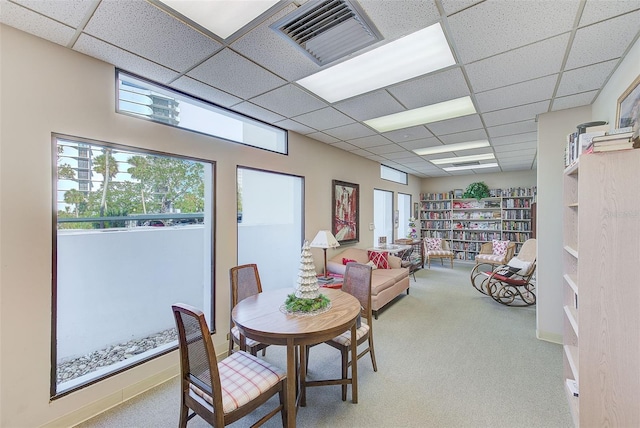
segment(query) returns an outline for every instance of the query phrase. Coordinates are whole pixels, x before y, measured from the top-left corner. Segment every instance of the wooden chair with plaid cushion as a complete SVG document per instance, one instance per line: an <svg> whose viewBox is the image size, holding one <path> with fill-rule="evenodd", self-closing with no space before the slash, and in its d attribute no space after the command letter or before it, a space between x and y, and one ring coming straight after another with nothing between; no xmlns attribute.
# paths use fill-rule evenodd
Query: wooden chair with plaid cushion
<svg viewBox="0 0 640 428"><path fill-rule="evenodd" d="M276 394L279 394L279 405L256 422L254 426L260 426L280 411L284 427L287 423L286 404L286 372L245 351L238 351L218 362L210 332L203 314L200 310L185 304L177 303L172 306L178 333L181 373L181 405L179 426L183 428L187 426L187 421L197 415L214 427L223 427L240 419L255 410ZM189 410L194 411L189 416Z"/></svg>
<svg viewBox="0 0 640 428"><path fill-rule="evenodd" d="M357 356L351 356L351 360L355 358L359 359L368 353L370 354L373 370L377 373L377 365L375 357L373 338L373 321L371 301L371 289L372 269L369 265L350 262L346 264L342 291L350 294L357 298L361 306L361 313L356 332L357 347L368 341L367 347L359 352ZM347 331L325 343L341 351L342 371L342 378L338 380L333 380L301 381L301 405L305 405L306 394L305 390L306 386L342 385L342 400L346 402L348 378L348 368L351 364L349 357L351 346L351 330ZM308 366L310 346L307 346L306 351L305 362Z"/></svg>
<svg viewBox="0 0 640 428"><path fill-rule="evenodd" d="M239 301L262 292L261 282L257 266L256 264L244 264L246 265L237 266L230 268L230 282L231 286L230 305L230 314ZM238 328L234 325L233 320L230 320L230 331L228 355L232 354L234 350L234 344L240 345L240 334ZM267 345L252 339L246 338L246 349L253 355L257 355L258 350L262 350L262 354L264 357Z"/></svg>
<svg viewBox="0 0 640 428"><path fill-rule="evenodd" d="M482 285L484 278L483 272L496 266L500 265L504 265L508 263L514 255L515 251L516 243L508 241L493 240L482 244L480 252L476 255L475 260L476 263L470 274L472 286L485 295L486 291Z"/></svg>
<svg viewBox="0 0 640 428"><path fill-rule="evenodd" d="M451 269L453 266L454 252L450 248L448 243L445 239L437 238L424 238L423 244L424 246L424 253L426 258L428 262L428 268L430 268L432 259L440 259L443 266L443 259L449 259L451 264Z"/></svg>

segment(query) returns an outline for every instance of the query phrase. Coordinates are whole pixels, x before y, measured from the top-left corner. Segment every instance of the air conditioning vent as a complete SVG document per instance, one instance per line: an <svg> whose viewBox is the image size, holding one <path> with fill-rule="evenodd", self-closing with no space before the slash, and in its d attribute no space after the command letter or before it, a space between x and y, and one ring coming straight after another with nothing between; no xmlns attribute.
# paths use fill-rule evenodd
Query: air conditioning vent
<svg viewBox="0 0 640 428"><path fill-rule="evenodd" d="M381 40L381 35L361 9L347 0L327 0L323 1L311 0L292 13L271 25L273 29L300 48L319 65L325 65Z"/></svg>

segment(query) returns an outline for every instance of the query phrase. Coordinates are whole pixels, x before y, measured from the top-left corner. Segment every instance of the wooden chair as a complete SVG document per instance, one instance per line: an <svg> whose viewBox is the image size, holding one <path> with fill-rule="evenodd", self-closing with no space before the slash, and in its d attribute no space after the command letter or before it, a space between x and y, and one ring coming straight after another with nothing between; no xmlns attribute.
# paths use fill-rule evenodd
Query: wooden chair
<svg viewBox="0 0 640 428"><path fill-rule="evenodd" d="M369 352L374 372L377 372L373 338L373 322L371 304L371 282L372 270L370 266L349 261L346 266L342 290L352 295L358 299L361 305L361 314L356 334L358 346L368 341L367 347L356 355L358 360ZM302 382L301 405L305 405L304 401L306 396L305 387L312 386L333 385L338 383L342 384L342 400L346 402L347 390L347 381L348 367L352 364L349 360L349 353L351 345L351 331L349 330L325 343L341 351L342 373L341 381L324 380L308 382ZM310 347L307 346L305 362L308 365Z"/></svg>
<svg viewBox="0 0 640 428"><path fill-rule="evenodd" d="M531 281L536 269L537 244L536 239L528 239L522 246L518 255L514 257L505 265L500 265L494 268L493 271L487 271L483 273L486 277L480 287L484 287L485 293L494 299L495 301L504 305L515 306L529 306L536 303L535 284Z"/></svg>
<svg viewBox="0 0 640 428"><path fill-rule="evenodd" d="M237 266L230 269L230 282L231 286L230 305L230 315L232 309L236 306L239 301L262 292L261 282L256 264L244 264L246 265ZM238 329L230 318L230 330L228 355L232 354L234 350L234 344L240 345L240 334ZM262 350L262 355L265 356L267 345L248 338L246 338L246 347L249 353L256 356L258 351Z"/></svg>
<svg viewBox="0 0 640 428"><path fill-rule="evenodd" d="M485 295L486 291L482 285L483 281L487 278L484 274L485 271L499 265L506 265L514 255L516 246L516 242L509 242L506 251L503 255L497 255L493 253L493 242L487 242L481 245L480 253L477 254L475 258L475 265L470 274L472 286Z"/></svg>
<svg viewBox="0 0 640 428"><path fill-rule="evenodd" d="M440 259L443 266L443 259L450 259L451 269L453 266L454 252L450 248L448 241L444 239L438 238L424 238L423 243L425 256L428 262L428 268L430 268L432 259ZM438 248L431 247L431 245L438 242L438 239L440 243Z"/></svg>
<svg viewBox="0 0 640 428"><path fill-rule="evenodd" d="M286 372L246 352L238 351L218 362L210 332L203 314L200 310L185 304L178 303L172 306L178 333L181 373L181 402L179 426L185 428L188 421L197 414L208 423L215 427L223 427L240 419L255 410L277 393L279 397L279 405L260 419L254 426L260 426L280 411L284 427L287 423L286 404ZM193 411L189 416L189 410Z"/></svg>

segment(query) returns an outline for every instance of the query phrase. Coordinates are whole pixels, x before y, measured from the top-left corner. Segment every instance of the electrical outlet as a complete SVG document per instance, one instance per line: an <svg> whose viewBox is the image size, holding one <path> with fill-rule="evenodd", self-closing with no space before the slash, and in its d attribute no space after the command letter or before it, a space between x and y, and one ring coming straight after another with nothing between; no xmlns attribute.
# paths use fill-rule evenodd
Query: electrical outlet
<svg viewBox="0 0 640 428"><path fill-rule="evenodd" d="M374 223L370 223L369 226L369 230L372 231L375 229Z"/></svg>

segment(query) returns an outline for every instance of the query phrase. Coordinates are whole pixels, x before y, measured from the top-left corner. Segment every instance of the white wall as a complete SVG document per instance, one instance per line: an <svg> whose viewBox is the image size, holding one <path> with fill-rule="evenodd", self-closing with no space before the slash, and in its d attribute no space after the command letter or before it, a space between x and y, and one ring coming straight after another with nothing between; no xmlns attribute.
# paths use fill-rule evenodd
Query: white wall
<svg viewBox="0 0 640 428"><path fill-rule="evenodd" d="M115 75L113 66L0 24L1 37L0 92L1 125L0 130L0 313L0 427L69 426L117 404L178 373L177 351L170 353L58 399L50 401L51 292L52 278L52 132L195 157L216 162L216 174L215 321L219 331L212 337L219 351L224 351L229 320L228 270L237 263L236 170L238 165L305 176L305 238L312 239L319 229L330 229L331 211L331 179L360 184L360 248L367 248L373 240L373 232L368 230L368 224L373 222L373 187L410 194L418 201L421 179L410 177L408 186L382 180L378 163L290 132L289 155L285 156L121 115L115 113ZM322 250L313 249L317 268L322 265ZM336 253L328 250L328 258Z"/></svg>

